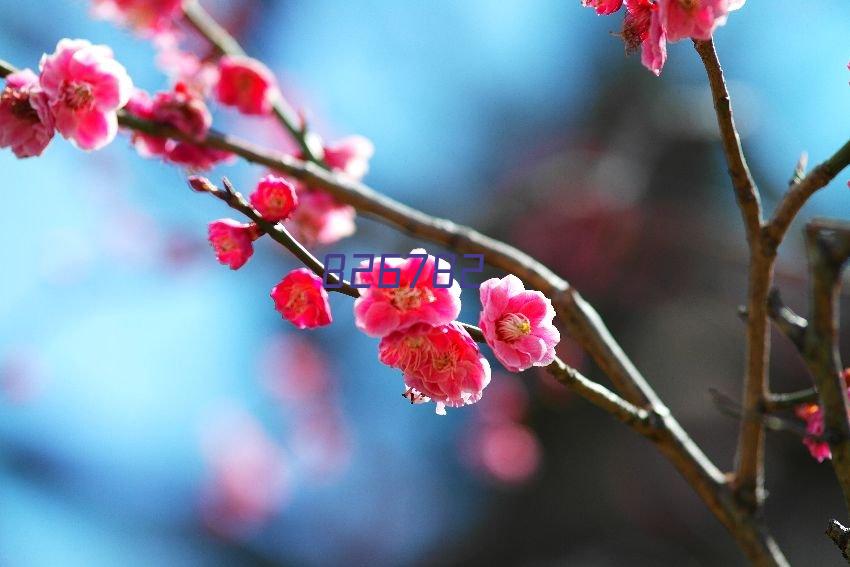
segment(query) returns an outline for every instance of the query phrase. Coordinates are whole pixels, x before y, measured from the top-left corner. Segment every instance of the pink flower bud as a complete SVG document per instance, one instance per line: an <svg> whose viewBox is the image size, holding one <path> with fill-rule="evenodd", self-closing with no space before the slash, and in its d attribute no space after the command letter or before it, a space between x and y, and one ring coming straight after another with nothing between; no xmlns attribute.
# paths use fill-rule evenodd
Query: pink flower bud
<svg viewBox="0 0 850 567"><path fill-rule="evenodd" d="M332 318L327 293L320 278L306 268L300 268L292 271L283 278L272 290L270 295L274 302L276 310L287 320L300 329L321 327L332 323Z"/></svg>
<svg viewBox="0 0 850 567"><path fill-rule="evenodd" d="M56 128L64 138L71 140L77 147L86 150L95 150L104 147L114 139L118 131L117 110L128 104L133 88L132 82L124 67L115 60L111 49L103 45L92 45L89 41L64 39L58 43L54 54L42 56L40 83L54 115Z"/></svg>
<svg viewBox="0 0 850 567"><path fill-rule="evenodd" d="M374 146L370 140L362 136L354 135L345 138L324 148L324 161L333 169L342 172L356 180L362 179L369 170L369 161L374 153Z"/></svg>
<svg viewBox="0 0 850 567"><path fill-rule="evenodd" d="M54 134L54 119L48 105L47 96L40 90L38 78L31 70L26 69L7 75L5 88L0 93L0 148L10 147L17 158L26 158L40 155L51 141Z"/></svg>
<svg viewBox="0 0 850 567"><path fill-rule="evenodd" d="M277 83L271 71L259 61L248 57L240 56L225 56L220 59L219 69L220 75L216 90L217 99L223 104L237 107L242 113L252 115L265 115L271 112L274 100L277 95Z"/></svg>
<svg viewBox="0 0 850 567"><path fill-rule="evenodd" d="M539 291L526 291L521 281L515 275L509 275L502 279L492 278L481 284L480 291L482 310L480 320L480 325L488 345L492 348L497 359L510 371L519 372L534 366L546 366L555 359L555 347L560 340L560 334L553 324L555 312L551 302Z"/></svg>
<svg viewBox="0 0 850 567"><path fill-rule="evenodd" d="M189 176L187 180L190 187L195 191L204 193L205 192L214 192L218 189L215 185L210 182L210 180L205 177L193 175Z"/></svg>
<svg viewBox="0 0 850 567"><path fill-rule="evenodd" d="M244 265L253 254L253 243L261 234L255 224L243 224L231 219L222 219L210 223L208 229L209 241L215 251L218 261L234 270L238 269Z"/></svg>
<svg viewBox="0 0 850 567"><path fill-rule="evenodd" d="M293 184L283 178L272 175L267 175L260 180L255 190L250 197L250 201L254 208L267 220L274 222L281 221L289 217L299 203Z"/></svg>

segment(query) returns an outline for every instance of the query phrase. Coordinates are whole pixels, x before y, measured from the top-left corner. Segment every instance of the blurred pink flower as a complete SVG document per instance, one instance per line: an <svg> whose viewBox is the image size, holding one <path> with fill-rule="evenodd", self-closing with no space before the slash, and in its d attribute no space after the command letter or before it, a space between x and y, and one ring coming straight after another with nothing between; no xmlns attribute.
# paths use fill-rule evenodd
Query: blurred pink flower
<svg viewBox="0 0 850 567"><path fill-rule="evenodd" d="M361 290L361 296L353 303L356 326L370 337L381 337L398 330L402 330L418 323L426 323L430 325L440 325L450 323L459 315L461 306L461 288L456 280L448 286L450 275L444 272L435 275L438 260L421 249L415 249L410 252L421 256L404 259L400 258L386 258L383 262L378 258L373 261L371 271L357 274L356 283L370 286ZM440 259L440 268L449 269L448 263ZM367 267L369 263L364 261L360 267ZM417 278L415 285L410 284ZM435 281L440 287L435 286ZM378 285L388 286L383 288Z"/></svg>
<svg viewBox="0 0 850 567"><path fill-rule="evenodd" d="M253 254L253 243L261 234L254 223L244 224L231 219L221 219L208 224L208 239L215 251L217 260L222 264L227 265L234 270L238 269L244 265Z"/></svg>
<svg viewBox="0 0 850 567"><path fill-rule="evenodd" d="M306 189L298 183L296 188L299 204L284 225L297 239L309 247L317 245L329 245L353 234L357 230L354 221L357 211L352 207L338 202L325 191L319 190Z"/></svg>
<svg viewBox="0 0 850 567"><path fill-rule="evenodd" d="M251 415L241 413L226 420L209 432L203 440L209 476L202 497L202 507L205 521L209 527L220 534L232 537L238 536L262 523L280 509L288 493L288 468L283 451L275 441L269 437L259 422Z"/></svg>
<svg viewBox="0 0 850 567"><path fill-rule="evenodd" d="M710 38L716 27L725 24L728 12L739 8L744 4L744 0L659 0L661 22L669 42L674 42L688 38L706 40Z"/></svg>
<svg viewBox="0 0 850 567"><path fill-rule="evenodd" d="M316 403L311 405L307 412L301 412L293 422L291 442L291 451L294 459L307 470L309 481L329 481L343 471L350 463L353 447L348 429L339 410L335 405L327 403Z"/></svg>
<svg viewBox="0 0 850 567"><path fill-rule="evenodd" d="M313 328L329 325L332 321L332 317L327 292L324 288L322 279L306 268L298 268L286 275L272 290L270 295L274 302L276 310L287 320L300 329Z"/></svg>
<svg viewBox="0 0 850 567"><path fill-rule="evenodd" d="M528 393L523 382L515 379L507 374L502 373L493 376L486 398L482 399L476 406L478 421L490 424L505 422L518 422L524 418L529 405ZM476 421L476 429L480 425Z"/></svg>
<svg viewBox="0 0 850 567"><path fill-rule="evenodd" d="M622 8L623 0L582 0L582 6L594 8L599 15L606 15L614 13Z"/></svg>
<svg viewBox="0 0 850 567"><path fill-rule="evenodd" d="M324 147L324 162L333 169L344 173L353 179L360 180L368 173L370 160L374 153L374 145L369 139L358 135L352 135Z"/></svg>
<svg viewBox="0 0 850 567"><path fill-rule="evenodd" d="M254 208L267 220L274 222L281 221L289 217L298 205L298 199L293 184L281 177L266 174L259 182L255 190L250 196L250 201Z"/></svg>
<svg viewBox="0 0 850 567"><path fill-rule="evenodd" d="M132 82L124 67L115 60L111 49L103 45L93 45L85 40L64 39L59 41L54 54L42 56L40 67L40 84L49 101L50 107L54 115L56 128L62 135L83 150L94 150L102 148L114 139L118 131L117 111L129 101L133 87Z"/></svg>
<svg viewBox="0 0 850 567"><path fill-rule="evenodd" d="M488 344L492 348L497 359L510 371L519 372L534 366L546 366L555 359L555 347L560 340L560 334L553 324L555 312L550 300L539 291L525 290L522 282L515 276L510 274L502 279L492 278L481 284L480 291L482 310L479 323Z"/></svg>
<svg viewBox="0 0 850 567"><path fill-rule="evenodd" d="M157 50L156 65L165 72L173 83L184 83L191 89L204 97L209 96L219 77L218 65L210 61L203 60L195 54L182 50L175 36L170 34L158 35L154 43Z"/></svg>
<svg viewBox="0 0 850 567"><path fill-rule="evenodd" d="M160 33L168 30L172 27L174 19L178 17L183 0L93 0L93 12L96 17L107 19L119 24L128 26L145 35Z"/></svg>
<svg viewBox="0 0 850 567"><path fill-rule="evenodd" d="M49 144L54 134L54 119L48 105L47 97L40 89L38 77L29 69L24 69L6 76L6 87L0 93L0 148L10 147L18 158L39 156Z"/></svg>
<svg viewBox="0 0 850 567"><path fill-rule="evenodd" d="M422 323L401 331L397 331L383 338L379 346L379 357L382 363L401 370L404 374L404 381L409 390L404 394L413 403L435 401L437 414L445 414L445 406L456 407L475 403L481 398L484 388L490 383L490 365L481 355L477 346L465 329L456 323L434 326Z"/></svg>
<svg viewBox="0 0 850 567"><path fill-rule="evenodd" d="M519 484L528 480L539 468L542 452L537 438L533 431L524 425L518 423L506 422L499 424L481 427L475 448L477 454L473 458L490 477L500 482L508 484Z"/></svg>
<svg viewBox="0 0 850 567"><path fill-rule="evenodd" d="M217 98L222 104L237 107L242 113L250 115L265 115L271 112L274 99L278 94L276 81L274 76L266 66L257 60L243 56L223 56L219 63L219 78L215 90Z"/></svg>
<svg viewBox="0 0 850 567"><path fill-rule="evenodd" d="M286 333L272 338L265 347L261 361L261 371L265 387L280 401L300 406L323 399L330 393L330 370L326 361L327 355L317 348L310 339L303 334Z"/></svg>

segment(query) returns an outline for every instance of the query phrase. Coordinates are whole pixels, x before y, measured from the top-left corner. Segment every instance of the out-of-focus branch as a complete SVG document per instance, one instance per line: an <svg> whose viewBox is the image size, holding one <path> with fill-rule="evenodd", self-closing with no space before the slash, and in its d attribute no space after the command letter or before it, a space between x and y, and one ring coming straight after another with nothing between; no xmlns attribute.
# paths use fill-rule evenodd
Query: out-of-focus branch
<svg viewBox="0 0 850 567"><path fill-rule="evenodd" d="M798 348L802 349L806 327L808 323L805 318L798 315L785 305L777 288L773 288L769 294L768 299L768 310L770 318L788 339Z"/></svg>
<svg viewBox="0 0 850 567"><path fill-rule="evenodd" d="M829 523L825 532L828 537L834 542L841 552L843 557L850 563L850 530L837 521L833 519Z"/></svg>
<svg viewBox="0 0 850 567"><path fill-rule="evenodd" d="M183 0L183 13L186 21L220 53L226 55L245 56L246 53L237 40L206 11L197 0ZM282 94L278 92L273 104L273 112L278 120L290 134L300 147L302 154L306 159L323 165L321 147L311 142L311 137L303 120L291 106Z"/></svg>
<svg viewBox="0 0 850 567"><path fill-rule="evenodd" d="M770 393L765 400L765 412L770 413L785 409L793 408L801 404L814 403L818 402L818 393L816 389L812 388L786 393Z"/></svg>
<svg viewBox="0 0 850 567"><path fill-rule="evenodd" d="M844 495L847 508L850 513L850 423L848 419L848 405L847 390L842 374L842 366L838 349L838 307L842 271L850 255L850 223L815 219L806 226L806 240L811 275L810 290L811 312L805 338L804 355L816 384L824 417L826 436L832 452L832 464Z"/></svg>

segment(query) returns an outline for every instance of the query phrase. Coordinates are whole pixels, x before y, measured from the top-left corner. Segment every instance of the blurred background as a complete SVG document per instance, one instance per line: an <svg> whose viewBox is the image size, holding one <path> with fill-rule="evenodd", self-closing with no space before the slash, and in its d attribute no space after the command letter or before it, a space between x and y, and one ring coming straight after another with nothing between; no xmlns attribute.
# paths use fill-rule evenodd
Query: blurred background
<svg viewBox="0 0 850 567"><path fill-rule="evenodd" d="M734 543L670 465L648 443L539 373L496 374L481 403L437 417L431 405L411 406L401 398L401 376L377 361L377 342L354 330L349 298L332 296L335 324L312 332L297 332L274 311L267 292L295 263L269 242L260 242L255 258L237 273L218 265L205 241L207 222L230 214L220 202L188 192L181 170L139 158L123 136L104 151L88 155L57 139L41 158L17 161L8 150L0 153L3 198L0 297L0 566L105 565L736 565L744 562ZM743 329L735 310L745 297L745 243L719 147L705 75L688 41L669 46L669 61L660 80L623 54L619 17L600 18L574 0L426 2L299 0L208 0L203 4L278 74L288 95L327 140L362 133L377 146L366 182L401 201L479 228L528 251L571 281L602 313L614 334L695 439L722 469L732 464L737 424L712 404L711 387L738 400L743 363ZM769 211L785 187L802 150L817 164L843 145L850 131L850 21L845 0L822 0L802 10L794 3L752 1L715 34L744 142ZM833 544L822 534L827 519L844 514L830 465L815 462L795 436L776 432L768 438L767 518L792 564L842 565ZM168 86L149 43L90 15L84 0L0 1L0 57L30 68L64 36L110 44L138 85L151 91ZM357 236L318 252L405 252L420 244L368 219L359 219ZM798 222L781 252L777 276L788 304L805 313L805 263ZM776 335L771 379L776 392L808 387L810 380L792 348ZM849 216L847 171L809 202L804 215ZM273 125L216 109L216 126L285 149ZM263 170L237 163L214 170L247 190ZM558 349L567 362L603 379L568 338ZM477 320L477 293L464 291L464 320Z"/></svg>

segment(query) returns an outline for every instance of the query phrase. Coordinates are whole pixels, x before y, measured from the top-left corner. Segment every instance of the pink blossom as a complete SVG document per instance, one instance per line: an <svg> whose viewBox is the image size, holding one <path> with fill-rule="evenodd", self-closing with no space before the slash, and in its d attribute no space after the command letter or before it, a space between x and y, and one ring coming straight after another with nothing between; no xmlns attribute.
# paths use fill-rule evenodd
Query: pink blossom
<svg viewBox="0 0 850 567"><path fill-rule="evenodd" d="M244 265L253 254L253 243L260 235L259 229L253 223L243 224L231 219L220 219L209 224L208 229L209 241L215 251L218 261L234 270L238 269Z"/></svg>
<svg viewBox="0 0 850 567"><path fill-rule="evenodd" d="M623 0L582 0L582 6L594 8L599 15L608 15L617 12L623 6Z"/></svg>
<svg viewBox="0 0 850 567"><path fill-rule="evenodd" d="M710 39L714 30L719 26L725 24L728 12L739 8L744 4L744 0L659 0L660 13L663 27L666 33L668 41L675 42L689 37L694 39L705 40Z"/></svg>
<svg viewBox="0 0 850 567"><path fill-rule="evenodd" d="M263 523L284 504L289 492L288 463L282 448L266 431L263 426L253 415L237 410L219 421L210 431L204 433L203 448L208 470L208 478L203 492L202 510L208 526L225 536L239 536Z"/></svg>
<svg viewBox="0 0 850 567"><path fill-rule="evenodd" d="M832 457L830 448L827 442L822 440L825 430L824 418L822 410L818 404L802 404L795 409L795 414L806 422L806 431L808 436L803 439L803 443L809 450L812 457L821 462Z"/></svg>
<svg viewBox="0 0 850 567"><path fill-rule="evenodd" d="M306 268L300 268L292 271L283 278L272 290L270 295L274 302L276 310L287 320L300 329L321 327L332 323L332 318L327 293L323 286L322 279Z"/></svg>
<svg viewBox="0 0 850 567"><path fill-rule="evenodd" d="M479 464L494 480L507 484L520 484L527 481L536 472L539 467L542 452L538 439L532 430L520 423L505 422L492 425L482 429L475 447L478 453L477 460Z"/></svg>
<svg viewBox="0 0 850 567"><path fill-rule="evenodd" d="M667 55L667 37L657 5L656 3L651 10L649 28L646 37L641 44L642 50L641 59L643 65L657 76L659 76L666 61Z"/></svg>
<svg viewBox="0 0 850 567"><path fill-rule="evenodd" d="M285 227L300 241L309 247L331 244L351 235L357 230L354 221L357 213L353 207L338 202L325 191L304 188L299 183L296 187L298 199L298 206L285 223Z"/></svg>
<svg viewBox="0 0 850 567"><path fill-rule="evenodd" d="M173 127L196 140L202 140L211 126L212 118L207 106L199 95L183 83L178 83L172 91L159 92L153 97L141 90L136 90L125 109L134 116ZM197 171L209 169L220 162L228 160L234 157L229 152L205 147L190 142L149 135L133 131L131 138L135 148L144 158L160 157L166 161Z"/></svg>
<svg viewBox="0 0 850 567"><path fill-rule="evenodd" d="M283 178L272 175L266 175L259 182L255 190L250 196L250 202L265 219L274 222L281 221L289 217L298 205L298 199L293 184Z"/></svg>
<svg viewBox="0 0 850 567"><path fill-rule="evenodd" d="M525 290L522 282L513 274L501 279L493 278L482 283L480 290L482 308L480 324L488 345L492 348L497 359L510 371L519 372L534 366L546 366L554 360L555 354L554 348L560 340L560 334L553 324L555 312L551 302L539 291Z"/></svg>
<svg viewBox="0 0 850 567"><path fill-rule="evenodd" d="M129 101L133 88L132 82L124 67L116 61L110 48L103 45L92 45L89 41L64 39L57 44L54 54L42 56L40 67L41 71L40 84L47 97L55 119L56 129L79 148L86 150L100 149L111 142L117 133L117 111Z"/></svg>
<svg viewBox="0 0 850 567"><path fill-rule="evenodd" d="M29 69L25 69L6 76L6 85L0 94L0 148L10 147L17 158L26 158L40 155L52 140L54 132L54 119L48 105L47 96L40 90L38 77Z"/></svg>
<svg viewBox="0 0 850 567"><path fill-rule="evenodd" d="M380 258L376 258L369 272L357 274L356 283L371 286L361 290L361 295L354 302L355 321L358 328L368 335L374 337L382 337L394 331L402 330L418 323L425 323L429 325L443 325L451 322L459 315L461 306L461 288L457 281L452 281L448 286L450 274L446 273L437 274L436 281L441 287L435 286L435 271L438 265L437 260L422 249L413 249L410 254L420 256L406 259L398 258L385 258L382 265ZM449 268L448 262L441 260L439 265L442 270ZM364 261L360 267L368 267L368 262Z"/></svg>
<svg viewBox="0 0 850 567"><path fill-rule="evenodd" d="M172 27L174 20L179 14L182 2L181 0L93 0L93 12L96 17L110 20L121 25L125 25L134 29L144 35L157 34L168 30Z"/></svg>
<svg viewBox="0 0 850 567"><path fill-rule="evenodd" d="M490 381L490 366L486 359L482 357L476 344L463 327L454 322L447 325L432 326L424 323L417 324L404 330L391 333L382 339L379 346L379 357L382 363L402 371L407 389L404 396L414 403L433 401L437 404L436 413L444 415L446 406L457 407L476 403L481 397L484 389Z"/></svg>
<svg viewBox="0 0 850 567"><path fill-rule="evenodd" d="M374 153L374 146L370 140L362 136L354 135L342 139L334 143L324 147L324 162L333 169L342 172L356 180L362 179L369 171L369 161Z"/></svg>
<svg viewBox="0 0 850 567"><path fill-rule="evenodd" d="M271 71L259 61L248 57L240 56L223 56L219 64L219 80L216 87L216 94L219 101L223 104L237 107L242 113L252 115L265 115L271 112L274 100L277 95L277 83Z"/></svg>

